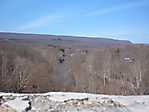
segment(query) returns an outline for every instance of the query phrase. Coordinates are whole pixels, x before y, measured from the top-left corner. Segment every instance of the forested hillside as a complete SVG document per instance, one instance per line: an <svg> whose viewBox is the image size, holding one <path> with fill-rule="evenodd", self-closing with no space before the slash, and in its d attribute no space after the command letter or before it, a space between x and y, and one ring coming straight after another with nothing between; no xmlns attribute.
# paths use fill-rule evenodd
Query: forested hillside
<svg viewBox="0 0 149 112"><path fill-rule="evenodd" d="M95 93L114 94L129 95L144 94L148 94L149 92L149 46L145 45L141 45L133 44L127 41L122 41L101 39L103 40L88 38L86 39L82 37L77 39L74 39L78 37L65 37L57 36L35 35L15 34L11 34L1 33L0 36L0 91L7 92L38 92L61 91L69 91L86 92Z"/></svg>

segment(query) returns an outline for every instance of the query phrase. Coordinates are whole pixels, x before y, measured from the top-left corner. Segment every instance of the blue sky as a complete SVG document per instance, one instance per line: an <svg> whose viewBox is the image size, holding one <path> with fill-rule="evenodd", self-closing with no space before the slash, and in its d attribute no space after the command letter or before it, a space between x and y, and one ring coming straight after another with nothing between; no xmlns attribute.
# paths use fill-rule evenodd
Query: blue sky
<svg viewBox="0 0 149 112"><path fill-rule="evenodd" d="M119 39L125 40L129 40L133 42L144 43L149 43L149 0L0 0L0 32L12 32L35 33L49 34L62 35L68 35L100 37Z"/></svg>

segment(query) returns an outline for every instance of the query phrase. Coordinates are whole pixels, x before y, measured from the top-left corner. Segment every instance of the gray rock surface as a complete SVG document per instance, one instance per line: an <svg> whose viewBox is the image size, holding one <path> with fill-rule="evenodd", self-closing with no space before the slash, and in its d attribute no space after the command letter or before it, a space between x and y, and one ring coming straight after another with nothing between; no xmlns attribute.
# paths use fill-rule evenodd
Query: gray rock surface
<svg viewBox="0 0 149 112"><path fill-rule="evenodd" d="M11 94L1 93L0 95L3 96L4 101L3 104L0 105L0 112L148 112L149 106L149 96L115 96L101 95L82 93L64 93L60 92L62 93L55 93L35 94Z"/></svg>

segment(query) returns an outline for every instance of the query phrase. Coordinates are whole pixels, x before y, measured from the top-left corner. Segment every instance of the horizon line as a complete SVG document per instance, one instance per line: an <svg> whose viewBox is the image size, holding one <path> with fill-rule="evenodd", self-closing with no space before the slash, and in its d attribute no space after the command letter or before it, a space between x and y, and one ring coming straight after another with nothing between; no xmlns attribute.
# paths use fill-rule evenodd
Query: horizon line
<svg viewBox="0 0 149 112"><path fill-rule="evenodd" d="M59 36L68 37L72 37L76 38L74 37L79 38L84 38L97 39L104 39L117 40L124 41L128 41L132 43L135 43L131 41L126 39L118 39L114 38L111 36L107 37L109 36L104 37L106 36L94 36L88 35L90 36L84 35L69 35L65 34L67 35L63 34L56 34L42 33L38 33L24 32L13 32L5 31L7 32L3 31L0 31L0 33L4 33L7 34L5 33L12 34L18 34L31 35L37 35L50 36L56 36L61 37Z"/></svg>

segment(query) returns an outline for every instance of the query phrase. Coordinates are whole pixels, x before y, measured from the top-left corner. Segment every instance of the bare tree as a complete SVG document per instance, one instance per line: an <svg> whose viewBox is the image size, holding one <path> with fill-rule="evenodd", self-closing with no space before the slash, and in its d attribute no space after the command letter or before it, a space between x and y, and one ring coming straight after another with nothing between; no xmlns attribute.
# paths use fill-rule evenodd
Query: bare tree
<svg viewBox="0 0 149 112"><path fill-rule="evenodd" d="M3 81L4 78L6 78L7 66L7 57L6 52L5 54L2 50L1 54L2 56L2 60L1 71L2 77L1 75Z"/></svg>
<svg viewBox="0 0 149 112"><path fill-rule="evenodd" d="M18 92L22 92L27 86L29 82L31 74L30 71L31 73L30 69L32 69L28 66L29 64L28 65L25 59L24 61L19 64L17 64L15 68L13 73L15 77L15 82L16 80L15 85L15 91ZM22 62L22 59L21 60Z"/></svg>

